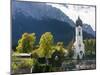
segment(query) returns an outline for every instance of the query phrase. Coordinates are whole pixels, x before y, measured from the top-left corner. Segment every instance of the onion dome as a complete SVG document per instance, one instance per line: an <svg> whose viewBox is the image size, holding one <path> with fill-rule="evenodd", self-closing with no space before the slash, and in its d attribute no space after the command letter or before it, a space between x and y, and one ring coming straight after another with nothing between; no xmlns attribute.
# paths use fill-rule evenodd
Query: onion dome
<svg viewBox="0 0 100 75"><path fill-rule="evenodd" d="M82 21L79 16L78 19L76 21L76 26L82 26Z"/></svg>

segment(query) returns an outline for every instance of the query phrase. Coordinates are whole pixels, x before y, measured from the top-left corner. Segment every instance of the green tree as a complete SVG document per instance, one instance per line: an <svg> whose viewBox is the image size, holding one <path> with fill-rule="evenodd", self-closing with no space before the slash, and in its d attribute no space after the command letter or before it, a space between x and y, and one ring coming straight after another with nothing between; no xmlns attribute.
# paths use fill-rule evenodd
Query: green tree
<svg viewBox="0 0 100 75"><path fill-rule="evenodd" d="M96 43L95 39L86 39L85 41L84 39L85 49L85 53L90 56L95 55L96 47Z"/></svg>
<svg viewBox="0 0 100 75"><path fill-rule="evenodd" d="M47 57L48 58L49 58L52 51L53 38L53 34L52 36L51 32L47 32L45 33L41 36L39 44L40 46L39 45L39 50L41 50L42 54L46 59L47 63L48 63Z"/></svg>
<svg viewBox="0 0 100 75"><path fill-rule="evenodd" d="M33 46L35 42L36 38L35 33L30 33L32 34L26 33L24 33L21 38L20 38L18 42L18 46L16 48L18 52L26 53L30 53L33 49Z"/></svg>
<svg viewBox="0 0 100 75"><path fill-rule="evenodd" d="M69 58L72 58L74 54L74 51L72 50L74 39L72 39L70 43L69 43L67 47L68 51L68 54Z"/></svg>
<svg viewBox="0 0 100 75"><path fill-rule="evenodd" d="M57 49L58 51L61 50L63 51L64 50L63 47L63 42L57 42Z"/></svg>
<svg viewBox="0 0 100 75"><path fill-rule="evenodd" d="M58 51L61 53L62 53L63 57L66 49L64 47L63 42L57 42L56 49Z"/></svg>

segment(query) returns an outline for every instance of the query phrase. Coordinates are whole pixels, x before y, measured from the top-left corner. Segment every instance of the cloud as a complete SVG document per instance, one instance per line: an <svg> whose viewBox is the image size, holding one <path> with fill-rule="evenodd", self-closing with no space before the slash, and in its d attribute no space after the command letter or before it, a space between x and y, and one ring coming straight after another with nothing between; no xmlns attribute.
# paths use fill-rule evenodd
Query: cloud
<svg viewBox="0 0 100 75"><path fill-rule="evenodd" d="M77 5L71 5L63 4L59 4L47 3L50 5L59 9L64 13L66 13L64 14L70 17L70 19L71 19L75 22L78 16L80 16L84 24L85 23L90 24L94 31L95 29L95 7L91 6ZM59 3L63 2L62 3L66 2L66 0L44 0L41 2L59 2L57 3L61 2ZM39 0L18 0L21 1L41 1ZM67 2L68 4L68 1L71 1L69 3L74 1L75 0L67 0ZM78 2L79 2L79 1L78 0Z"/></svg>
<svg viewBox="0 0 100 75"><path fill-rule="evenodd" d="M73 20L75 22L79 15L81 19L82 19L83 23L90 24L94 31L95 29L95 7L91 6L75 5L67 5L63 4L65 5L59 4L57 4L47 3L53 7L55 7L61 10L65 15L69 16L69 18ZM66 8L66 6L67 6L67 7Z"/></svg>

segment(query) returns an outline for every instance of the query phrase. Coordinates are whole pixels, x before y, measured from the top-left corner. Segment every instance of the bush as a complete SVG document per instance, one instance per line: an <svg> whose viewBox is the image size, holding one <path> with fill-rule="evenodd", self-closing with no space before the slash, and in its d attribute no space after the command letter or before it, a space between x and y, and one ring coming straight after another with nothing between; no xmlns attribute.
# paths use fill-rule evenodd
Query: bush
<svg viewBox="0 0 100 75"><path fill-rule="evenodd" d="M12 72L15 73L18 68L18 66L14 61L11 66L12 66Z"/></svg>
<svg viewBox="0 0 100 75"><path fill-rule="evenodd" d="M38 63L34 65L34 69L32 71L33 73L37 73L46 72L50 72L51 70L51 65L41 64Z"/></svg>
<svg viewBox="0 0 100 75"><path fill-rule="evenodd" d="M30 33L32 34L26 33L24 33L21 38L20 38L18 42L18 47L17 45L16 50L20 53L29 53L33 50L33 46L35 42L36 38L35 33Z"/></svg>
<svg viewBox="0 0 100 75"><path fill-rule="evenodd" d="M32 64L35 63L35 60L29 59L25 59L21 61L21 64L19 64L19 68L30 68L34 65Z"/></svg>

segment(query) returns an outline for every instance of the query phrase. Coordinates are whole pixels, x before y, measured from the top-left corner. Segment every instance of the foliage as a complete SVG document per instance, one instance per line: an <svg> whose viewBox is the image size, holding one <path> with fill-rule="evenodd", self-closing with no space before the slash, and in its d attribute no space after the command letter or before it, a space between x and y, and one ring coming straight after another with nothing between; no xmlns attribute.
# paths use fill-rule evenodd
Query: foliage
<svg viewBox="0 0 100 75"><path fill-rule="evenodd" d="M33 44L35 43L36 38L35 33L30 33L32 34L26 33L23 34L21 39L19 39L18 44L18 46L16 48L18 52L27 53L31 52L33 48Z"/></svg>
<svg viewBox="0 0 100 75"><path fill-rule="evenodd" d="M14 55L12 57L12 61L11 65L12 73L16 73L16 72L18 69L19 68L17 62L16 64L17 60L16 62L17 58L15 55L15 53L11 54Z"/></svg>
<svg viewBox="0 0 100 75"><path fill-rule="evenodd" d="M50 72L51 70L51 65L42 64L36 63L34 66L33 70L31 71L34 73L46 72Z"/></svg>
<svg viewBox="0 0 100 75"><path fill-rule="evenodd" d="M61 52L59 53L63 56L67 56L68 52L67 49L64 48L63 42L57 42L56 49L54 50L58 50L56 51Z"/></svg>
<svg viewBox="0 0 100 75"><path fill-rule="evenodd" d="M61 50L57 51L57 49L52 55L51 61L52 59L52 65L57 67L61 66L62 61L63 63L64 58L64 54Z"/></svg>
<svg viewBox="0 0 100 75"><path fill-rule="evenodd" d="M30 59L32 58L20 58L15 56L15 52L12 57L12 65L11 63L12 69L12 73L18 73L18 69L19 71L22 67L22 69L25 68L29 68L27 69L33 68L31 67L37 63L37 60L34 58Z"/></svg>
<svg viewBox="0 0 100 75"><path fill-rule="evenodd" d="M31 68L33 65L34 64L37 62L33 59L25 59L23 60L22 60L18 66L20 67L18 68Z"/></svg>
<svg viewBox="0 0 100 75"><path fill-rule="evenodd" d="M18 65L14 62L13 61L11 65L12 71L13 72L15 73L18 68Z"/></svg>
<svg viewBox="0 0 100 75"><path fill-rule="evenodd" d="M57 42L56 50L57 49L59 51L64 52L63 42Z"/></svg>
<svg viewBox="0 0 100 75"><path fill-rule="evenodd" d="M53 41L53 34L52 36L51 32L47 32L45 33L41 36L39 44L40 46L39 45L39 50L41 50L41 52L39 52L43 55L41 56L48 57L49 57L51 53Z"/></svg>
<svg viewBox="0 0 100 75"><path fill-rule="evenodd" d="M33 59L34 57L36 60L39 56L38 54L39 52L38 53L35 51L38 51L37 50L33 51L31 55Z"/></svg>
<svg viewBox="0 0 100 75"><path fill-rule="evenodd" d="M73 49L72 51L73 43L74 40L72 38L72 40L68 45L67 47L68 51L68 57L71 58L73 57L74 53Z"/></svg>
<svg viewBox="0 0 100 75"><path fill-rule="evenodd" d="M85 54L90 56L95 55L96 49L96 43L95 39L86 39L85 41L84 39L85 49Z"/></svg>
<svg viewBox="0 0 100 75"><path fill-rule="evenodd" d="M20 58L18 62L18 60L13 62L12 65L12 72L13 74L18 73L19 70L22 69L26 69L24 68L31 69L33 65L35 65L37 61L35 59L31 59L27 58L26 59L22 59L21 61Z"/></svg>

